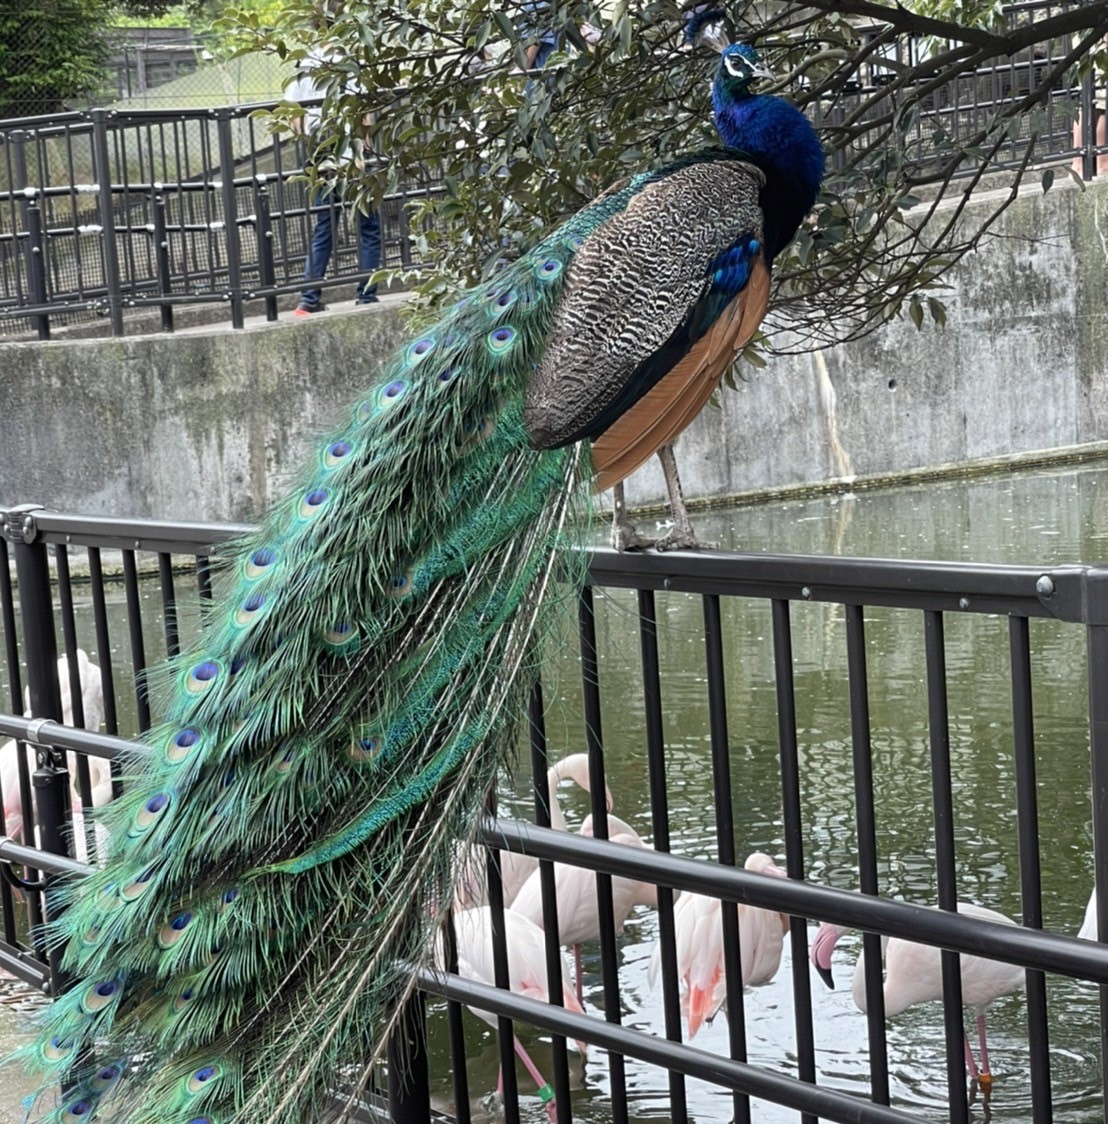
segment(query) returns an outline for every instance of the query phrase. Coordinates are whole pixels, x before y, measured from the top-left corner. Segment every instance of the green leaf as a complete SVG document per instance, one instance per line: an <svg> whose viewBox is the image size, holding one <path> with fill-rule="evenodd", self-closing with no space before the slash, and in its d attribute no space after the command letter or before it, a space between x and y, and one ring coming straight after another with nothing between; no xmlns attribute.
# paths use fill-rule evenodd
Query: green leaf
<svg viewBox="0 0 1108 1124"><path fill-rule="evenodd" d="M494 11L492 15L501 33L510 41L514 41L518 38L516 29L510 18L503 11Z"/></svg>
<svg viewBox="0 0 1108 1124"><path fill-rule="evenodd" d="M1055 176L1055 173L1053 169L1047 168L1042 175L1042 190L1044 194L1048 192L1053 184Z"/></svg>
<svg viewBox="0 0 1108 1124"><path fill-rule="evenodd" d="M913 296L909 304L908 312L910 318L918 330L921 330L923 321L924 314L922 305L917 296Z"/></svg>

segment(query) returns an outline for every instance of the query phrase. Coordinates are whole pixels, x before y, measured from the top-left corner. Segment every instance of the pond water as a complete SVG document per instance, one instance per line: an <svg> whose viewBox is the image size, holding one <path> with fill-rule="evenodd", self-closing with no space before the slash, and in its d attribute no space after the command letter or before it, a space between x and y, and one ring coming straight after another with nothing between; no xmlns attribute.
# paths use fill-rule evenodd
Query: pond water
<svg viewBox="0 0 1108 1124"><path fill-rule="evenodd" d="M700 514L695 521L702 537L741 550L1055 565L1108 558L1108 468L1087 467L836 496ZM1004 618L959 614L946 618L959 897L1018 917L1019 903L1007 629ZM866 611L881 892L924 905L936 902L922 617L918 612L874 609ZM1031 622L1045 925L1060 932L1076 932L1092 880L1084 633L1078 626ZM813 881L849 889L857 886L843 612L830 604L797 604L792 611L807 876ZM769 606L737 599L724 604L724 636L737 851L784 855ZM672 849L693 858L716 857L700 600L677 594L658 594ZM617 813L650 842L649 789L633 594L608 590L597 597L606 770ZM1047 993L1056 1120L1073 1124L1101 1117L1097 993L1092 985L1050 977ZM869 1077L865 1019L852 1007L848 978L860 941L846 937L836 956L837 991L827 991L813 974L812 989L820 1081L865 1095ZM940 1120L946 1100L941 1006L914 1007L889 1023L889 1060L894 1103ZM1031 1120L1024 998L1016 994L991 1008L989 1043L996 1079L988 1106L975 1105L976 1116L1011 1122ZM783 1073L796 1073L791 967L787 955L774 982L745 995L750 1060ZM647 965L657 933L656 914L639 907L620 941L620 985L625 1024L662 1032L661 998L647 982ZM571 644L546 678L551 758L583 749L579 671ZM495 1039L485 1024L466 1014L470 1043L469 1077L475 1120L497 1120ZM607 1058L594 1048L584 1064L571 1053L574 1120L607 1123L612 1116ZM627 1061L631 1121L669 1119L669 1092L664 1071ZM688 1082L689 1118L703 1124L731 1119L731 1097L707 1084ZM445 1020L436 1006L431 1019L435 1105L452 1110ZM585 946L586 1003L600 1011L599 948ZM702 1049L727 1054L727 1026L720 1017L693 1040ZM514 792L505 790L501 813L527 815L526 765ZM570 786L561 793L572 829L588 810L584 795ZM524 1120L548 1119L521 1067ZM26 1031L19 1014L0 1019L0 1053ZM122 683L129 650L121 616L112 657ZM549 1077L550 1047L525 1029L523 1040ZM756 1103L755 1121L795 1120L795 1114ZM81 641L97 660L86 604L79 606ZM147 623L150 652L163 649L154 612ZM15 1092L4 1073L0 1103Z"/></svg>

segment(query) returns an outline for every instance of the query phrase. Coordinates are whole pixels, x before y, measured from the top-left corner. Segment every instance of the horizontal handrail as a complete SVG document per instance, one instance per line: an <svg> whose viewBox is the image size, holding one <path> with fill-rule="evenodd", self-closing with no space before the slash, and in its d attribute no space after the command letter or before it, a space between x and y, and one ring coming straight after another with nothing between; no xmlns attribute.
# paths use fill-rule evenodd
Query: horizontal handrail
<svg viewBox="0 0 1108 1124"><path fill-rule="evenodd" d="M920 1124L918 1117L894 1109L858 1100L857 1096L806 1083L746 1062L734 1060L599 1018L572 1012L557 1004L541 1001L455 975L423 969L418 976L418 985L423 992L508 1017L571 1039L585 1041L621 1055L634 1058L801 1111L815 1114L824 1119L859 1124Z"/></svg>
<svg viewBox="0 0 1108 1124"><path fill-rule="evenodd" d="M487 845L626 878L702 894L804 918L816 919L929 945L1108 984L1108 946L1028 927L989 922L956 913L791 879L776 878L720 864L591 838L517 821L487 817L480 824L479 839Z"/></svg>
<svg viewBox="0 0 1108 1124"><path fill-rule="evenodd" d="M0 712L0 737L17 739L31 745L43 745L112 761L134 759L150 755L149 747L127 739L66 725L56 721L23 717Z"/></svg>

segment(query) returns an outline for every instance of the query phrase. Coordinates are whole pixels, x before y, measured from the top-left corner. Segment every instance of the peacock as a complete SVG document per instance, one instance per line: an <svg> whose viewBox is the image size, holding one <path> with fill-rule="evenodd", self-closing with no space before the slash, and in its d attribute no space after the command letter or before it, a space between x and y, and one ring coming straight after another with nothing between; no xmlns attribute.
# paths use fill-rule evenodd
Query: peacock
<svg viewBox="0 0 1108 1124"><path fill-rule="evenodd" d="M590 488L611 486L673 438L694 418L766 311L772 262L815 202L824 164L819 141L805 117L786 101L750 91L767 73L751 46L717 44L723 49L712 92L721 143L618 182L489 281L464 293L435 326L401 347L304 466L295 487L227 557L223 589L191 650L168 663L149 685L159 719L128 766L126 792L98 816L110 834L104 867L55 891L46 936L75 982L48 1012L41 1036L25 1053L47 1087L67 1090L39 1119L54 1122L100 1119L141 1124L227 1124L232 1121L304 1120L339 1087L354 1100L377 1060L452 895L458 840L471 839L486 794L513 753L520 721L559 602L573 597L584 576L569 547L584 539Z"/></svg>

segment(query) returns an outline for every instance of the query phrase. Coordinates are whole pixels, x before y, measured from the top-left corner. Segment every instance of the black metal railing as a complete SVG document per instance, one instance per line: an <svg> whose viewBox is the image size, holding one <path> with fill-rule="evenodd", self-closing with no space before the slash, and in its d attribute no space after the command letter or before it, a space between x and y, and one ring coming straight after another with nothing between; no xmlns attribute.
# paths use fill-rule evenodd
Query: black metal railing
<svg viewBox="0 0 1108 1124"><path fill-rule="evenodd" d="M331 195L325 203L313 203L304 170L309 154L301 137L271 133L256 113L277 103L200 109L94 110L0 122L0 332L33 329L40 339L49 338L51 324L107 317L114 335L123 335L126 316L142 312L159 315L161 329L173 330L175 310L198 304L225 304L232 326L243 327L246 303L256 301L271 321L277 318L278 298L305 288L305 264L316 214L331 207L334 243L328 277L318 288L349 287L360 279L356 218ZM440 190L437 176L430 170L421 180L382 200L382 267L408 267L415 265L407 209L410 199Z"/></svg>
<svg viewBox="0 0 1108 1124"><path fill-rule="evenodd" d="M174 312L193 305L222 305L234 327L241 327L250 301L275 320L279 298L302 290L313 216L303 171L308 155L300 138L269 132L265 114L276 102L202 109L101 109L0 122L0 332L31 332L46 340L53 325L107 318L112 334L122 335L128 320L144 310L166 331L174 329ZM900 123L907 163L921 179L948 167L955 151L978 153L958 166L955 177L1022 167L1033 136L1035 163L1077 161L1089 180L1108 151L1096 138L1106 110L1105 89L1090 75L1080 83L1065 67L1074 44L1065 36L969 72L928 93ZM831 165L839 170L854 156L843 136L896 108L873 95L942 46L919 36L899 36L882 43L843 90L808 107L814 119L836 140ZM437 169L382 202L383 266L417 266L409 233L408 200L442 190ZM347 209L338 206L332 219L338 229L330 276L322 287L347 286L359 279L357 224ZM1053 0L1026 0L1003 7L1010 28L1056 14L1067 5ZM1051 87L1042 105L998 130L1004 111L1047 83ZM876 37L879 27L858 32Z"/></svg>
<svg viewBox="0 0 1108 1124"><path fill-rule="evenodd" d="M815 1118L889 1124L929 1119L891 1100L879 967L868 973L868 1093L829 1084L817 1054L808 970L809 918L863 930L869 964L880 965L882 938L900 938L943 949L946 1116L957 1124L971 1119L962 1054L962 999L957 954L983 956L1026 968L1026 1063L1034 1121L1054 1119L1046 974L1099 984L1101 1075L1108 1060L1108 949L1043 929L1040 814L1032 701L1032 626L1085 632L1082 659L1087 677L1092 836L1101 932L1108 935L1108 568L1076 564L1049 568L821 557L726 554L625 554L596 550L576 614L582 689L573 720L588 756L595 839L550 828L546 722L551 705L536 688L528 714L535 824L491 814L483 821L495 980L483 980L427 969L393 1048L387 1093L390 1118L405 1124L432 1119L429 1085L442 1082L447 1059L427 1052L427 1019L444 1020L452 1071L453 1121L471 1120L462 1004L497 1018L506 1120L519 1121L521 1100L513 1059L513 1021L552 1035L554 1113L559 1124L575 1119L566 1043L574 1038L607 1050L609 1074L604 1119L627 1121L636 1107L626 1065L648 1063L666 1070L671 1120L687 1122L686 1078L703 1080L730 1092L729 1114L748 1121L755 1097ZM219 597L219 546L248 528L79 518L28 507L0 512L0 627L11 711L22 710L25 673L33 719L0 714L0 736L16 739L36 756L20 773L25 844L40 834L35 849L0 838L1 967L52 994L65 983L35 934L49 880L74 870L68 839L70 782L64 753L115 760L151 721L143 689L147 664L174 652L198 622L173 584L184 561L189 585L203 598ZM1022 923L999 926L955 911L967 873L956 865L955 826L961 814L952 797L951 710L947 697L973 669L947 667L947 633L967 621L1006 636L1006 660L994 683L1007 683L1015 841ZM930 848L939 909L890 897L878 863L876 783L897 785L876 763L869 698L891 653L873 642L873 613L889 609L920 621L922 640L912 666L925 702L933 828ZM849 716L849 772L854 808L849 879L861 892L826 883L803 786L811 736L797 722L806 697L795 644L798 618L832 606L847 671L837 686ZM671 605L698 605L703 646L703 694L717 855L715 862L670 853L673 757L666 736L659 604ZM771 878L739 868L735 844L743 819L731 773L741 767L728 726L728 681L736 676L733 611L764 613L744 652L758 691L772 695L777 737L768 751L780 778L780 834L788 878ZM786 915L792 962L793 1040L785 1070L750 1061L735 906L754 906ZM728 1056L683 1043L673 908L678 891L721 899L726 957ZM623 650L637 631L638 673L621 665L605 689L634 696L644 741L653 848L608 842L606 721L613 699L601 694L611 650L598 641L598 618L604 633L619 628ZM617 877L656 886L664 1020L659 1027L627 1026L611 891ZM601 1017L563 1009L555 863L595 871L600 944ZM543 896L548 1003L510 991L500 862L510 852L538 860ZM62 726L56 659L56 623L72 679L80 645L100 653L108 735ZM71 577L74 551L87 555L88 587ZM77 785L80 804L92 805L86 774ZM120 573L121 593L104 577L109 565ZM446 961L457 964L457 949L446 939Z"/></svg>

